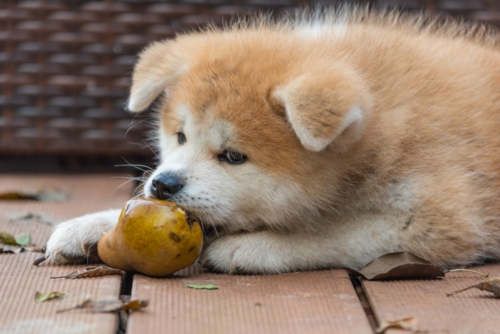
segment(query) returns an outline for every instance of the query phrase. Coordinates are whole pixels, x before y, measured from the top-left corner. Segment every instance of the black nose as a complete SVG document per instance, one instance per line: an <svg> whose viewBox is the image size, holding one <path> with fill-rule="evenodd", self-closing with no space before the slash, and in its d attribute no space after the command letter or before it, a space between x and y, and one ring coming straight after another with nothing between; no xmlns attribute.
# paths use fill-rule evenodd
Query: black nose
<svg viewBox="0 0 500 334"><path fill-rule="evenodd" d="M171 174L159 174L152 180L151 189L152 194L158 199L162 200L166 200L170 198L174 194L178 192L183 188L184 184L179 177Z"/></svg>

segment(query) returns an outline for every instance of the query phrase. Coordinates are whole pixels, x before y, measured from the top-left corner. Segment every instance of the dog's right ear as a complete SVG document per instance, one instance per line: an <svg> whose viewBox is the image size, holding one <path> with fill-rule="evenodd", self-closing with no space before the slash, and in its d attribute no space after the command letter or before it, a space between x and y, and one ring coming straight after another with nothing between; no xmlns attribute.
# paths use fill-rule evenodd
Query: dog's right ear
<svg viewBox="0 0 500 334"><path fill-rule="evenodd" d="M163 91L167 90L169 86L176 82L182 73L186 71L187 66L181 55L177 55L173 46L174 41L164 41L162 42L153 42L144 49L139 56L139 59L135 66L132 81L132 85L128 105L128 111L139 112L145 110Z"/></svg>
<svg viewBox="0 0 500 334"><path fill-rule="evenodd" d="M309 71L292 79L276 88L273 94L276 100L285 109L287 120L305 148L312 151L318 152L324 149L333 142L340 150L345 150L352 144L361 138L363 133L365 112L371 107L371 96L364 81L357 73L351 70L345 65L334 65L330 64L315 71Z"/></svg>

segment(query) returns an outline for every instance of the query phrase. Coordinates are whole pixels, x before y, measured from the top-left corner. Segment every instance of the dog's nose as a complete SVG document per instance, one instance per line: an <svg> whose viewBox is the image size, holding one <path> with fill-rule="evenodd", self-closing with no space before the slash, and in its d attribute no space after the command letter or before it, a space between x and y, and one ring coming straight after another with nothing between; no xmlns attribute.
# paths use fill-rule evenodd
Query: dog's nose
<svg viewBox="0 0 500 334"><path fill-rule="evenodd" d="M170 198L174 194L178 192L182 189L184 185L179 177L169 174L159 174L152 180L151 189L152 194L158 199L162 200L166 200Z"/></svg>

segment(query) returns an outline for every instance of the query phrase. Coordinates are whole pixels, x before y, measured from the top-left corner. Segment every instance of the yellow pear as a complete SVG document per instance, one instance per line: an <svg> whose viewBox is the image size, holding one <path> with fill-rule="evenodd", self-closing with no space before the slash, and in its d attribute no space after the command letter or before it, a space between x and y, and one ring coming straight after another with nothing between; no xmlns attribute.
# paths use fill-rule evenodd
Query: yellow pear
<svg viewBox="0 0 500 334"><path fill-rule="evenodd" d="M198 258L203 246L203 234L199 223L187 218L184 211L171 202L142 198L136 198L129 201L122 210L119 220L116 226L98 241L98 254L102 261L112 267L134 272L138 272L151 276L163 276L171 274L190 265Z"/></svg>

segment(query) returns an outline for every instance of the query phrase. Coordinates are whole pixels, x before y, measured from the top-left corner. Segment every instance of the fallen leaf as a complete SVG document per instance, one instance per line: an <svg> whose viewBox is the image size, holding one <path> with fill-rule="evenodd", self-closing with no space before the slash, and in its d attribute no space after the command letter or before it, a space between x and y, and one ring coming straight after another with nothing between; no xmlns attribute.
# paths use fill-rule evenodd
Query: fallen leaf
<svg viewBox="0 0 500 334"><path fill-rule="evenodd" d="M219 289L218 287L211 284L203 285L198 285L190 284L192 285L188 285L185 287L196 289L216 290Z"/></svg>
<svg viewBox="0 0 500 334"><path fill-rule="evenodd" d="M43 294L37 291L35 295L35 302L39 303L42 302L55 299L63 299L65 294L66 293L58 292L52 292L45 294Z"/></svg>
<svg viewBox="0 0 500 334"><path fill-rule="evenodd" d="M94 301L87 299L81 304L71 308L59 310L56 313L60 313L72 310L79 309L85 309L93 313L104 313L108 312L129 311L134 311L148 306L148 300L133 300L125 302L118 300L108 300Z"/></svg>
<svg viewBox="0 0 500 334"><path fill-rule="evenodd" d="M17 254L23 252L24 252L25 248L26 247L10 246L7 245L5 246L0 247L0 253L9 254L7 253L13 254Z"/></svg>
<svg viewBox="0 0 500 334"><path fill-rule="evenodd" d="M67 199L68 195L64 193L54 191L44 190L39 190L37 191L13 191L2 193L0 193L0 200L28 200L49 201L63 201Z"/></svg>
<svg viewBox="0 0 500 334"><path fill-rule="evenodd" d="M11 234L4 232L0 232L0 241L5 244L10 245L17 245L17 243L14 236Z"/></svg>
<svg viewBox="0 0 500 334"><path fill-rule="evenodd" d="M487 281L481 282L476 284L457 291L451 293L447 293L447 297L475 288L483 291L487 291L493 293L496 297L500 297L500 277L496 277Z"/></svg>
<svg viewBox="0 0 500 334"><path fill-rule="evenodd" d="M402 319L398 320L392 321L387 321L381 324L376 330L376 334L381 334L385 333L386 330L391 329L402 329L413 332L414 333L428 333L428 331L424 330L422 330L414 317L411 317Z"/></svg>
<svg viewBox="0 0 500 334"><path fill-rule="evenodd" d="M9 233L5 232L0 232L0 241L5 244L10 245L28 246L31 245L31 233L24 235L16 237Z"/></svg>
<svg viewBox="0 0 500 334"><path fill-rule="evenodd" d="M124 272L122 270L109 267L104 265L102 266L90 266L85 268L83 272L78 270L71 273L66 276L52 277L50 279L56 279L61 278L72 279L103 276L112 275L120 275ZM42 259L37 259L34 264L39 260Z"/></svg>
<svg viewBox="0 0 500 334"><path fill-rule="evenodd" d="M37 199L33 197L19 192L7 192L5 193L1 193L0 196L0 200L16 200L33 199Z"/></svg>
<svg viewBox="0 0 500 334"><path fill-rule="evenodd" d="M26 212L27 213L14 214L10 216L9 221L10 222L34 222L42 224L53 225L57 222L56 221L41 214L36 213Z"/></svg>
<svg viewBox="0 0 500 334"><path fill-rule="evenodd" d="M18 245L27 246L31 245L31 233L29 233L27 234L19 237L15 237L15 239Z"/></svg>
<svg viewBox="0 0 500 334"><path fill-rule="evenodd" d="M445 275L444 271L437 266L425 260L421 259L410 253L403 252L399 253L393 253L387 254L375 259L362 269L357 271L350 269L351 271L364 277L369 280L398 279L423 278L429 278L444 277Z"/></svg>
<svg viewBox="0 0 500 334"><path fill-rule="evenodd" d="M45 252L44 248L32 246L30 247L23 247L24 249L25 250L29 252L44 253L45 253Z"/></svg>

